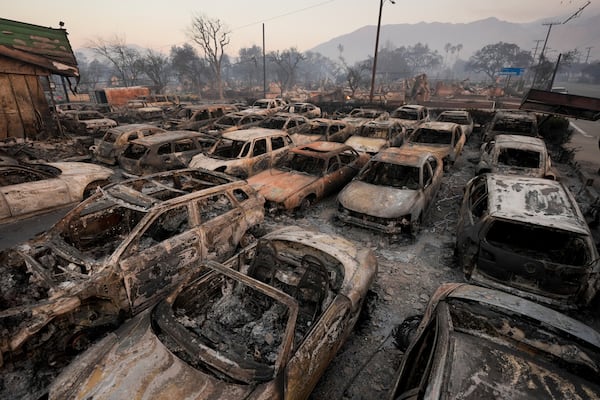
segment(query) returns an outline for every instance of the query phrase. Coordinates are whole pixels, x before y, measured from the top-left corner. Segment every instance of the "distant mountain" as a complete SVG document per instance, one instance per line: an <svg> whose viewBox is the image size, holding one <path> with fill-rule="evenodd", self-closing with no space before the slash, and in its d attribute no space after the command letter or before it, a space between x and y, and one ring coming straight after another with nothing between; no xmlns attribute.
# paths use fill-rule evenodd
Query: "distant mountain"
<svg viewBox="0 0 600 400"><path fill-rule="evenodd" d="M462 44L460 58L466 60L476 51L487 45L502 42L517 44L522 50L534 50L537 40L544 40L549 27L541 24L545 22L563 22L567 17L558 17L553 21L546 19L530 23L515 23L503 21L493 17L469 23L428 23L381 25L380 48L408 46L412 46L419 42L428 45L430 49L439 51L440 55L445 56L444 46L449 42L453 45ZM556 25L552 27L547 47L562 52L579 48L585 58L587 51L586 47L593 46L600 41L600 14L592 17L581 17L574 19L563 25ZM376 26L365 26L353 32L334 38L309 50L317 52L336 61L339 56L338 46L342 44L344 57L350 64L373 56L376 31ZM542 47L543 42L539 42L538 54Z"/></svg>

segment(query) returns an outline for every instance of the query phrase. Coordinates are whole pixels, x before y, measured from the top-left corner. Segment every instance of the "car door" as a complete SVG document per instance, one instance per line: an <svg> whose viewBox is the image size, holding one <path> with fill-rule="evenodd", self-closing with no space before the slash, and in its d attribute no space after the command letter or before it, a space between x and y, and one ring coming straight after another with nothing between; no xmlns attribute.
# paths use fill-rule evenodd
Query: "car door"
<svg viewBox="0 0 600 400"><path fill-rule="evenodd" d="M199 219L205 238L206 258L210 260L222 261L232 255L237 246L240 235L238 231L247 229L241 226L243 218L243 210L235 204L232 201L226 192L219 192L200 199L195 202L195 212Z"/></svg>
<svg viewBox="0 0 600 400"><path fill-rule="evenodd" d="M66 183L60 179L44 173L27 168L15 166L16 167L4 167L0 173L0 190L8 207L8 211L4 211L3 214L9 214L13 217L40 212L71 203L78 200L71 197Z"/></svg>
<svg viewBox="0 0 600 400"><path fill-rule="evenodd" d="M271 167L272 161L272 155L270 149L270 140L267 138L258 138L253 141L252 146L251 153L250 151L251 162L248 168L248 176L251 176L259 172L267 169Z"/></svg>
<svg viewBox="0 0 600 400"><path fill-rule="evenodd" d="M313 324L312 328L301 341L288 363L285 370L285 400L306 399L348 335L353 315L350 302L345 296L336 296L336 297L317 322Z"/></svg>
<svg viewBox="0 0 600 400"><path fill-rule="evenodd" d="M173 151L171 155L172 162L171 163L171 169L176 169L185 168L189 163L192 157L197 154L201 152L202 148L200 142L195 140L192 138L184 138L173 142Z"/></svg>
<svg viewBox="0 0 600 400"><path fill-rule="evenodd" d="M126 248L120 257L118 263L122 271L124 284L130 304L132 315L153 304L168 293L180 282L186 271L197 266L199 260L203 259L205 255L203 233L192 213L188 204L182 204L162 211L142 228Z"/></svg>
<svg viewBox="0 0 600 400"><path fill-rule="evenodd" d="M293 146L293 142L291 138L287 135L280 135L278 136L274 136L269 139L270 152L271 156L271 163L270 167L274 166L282 158L288 153L289 148Z"/></svg>

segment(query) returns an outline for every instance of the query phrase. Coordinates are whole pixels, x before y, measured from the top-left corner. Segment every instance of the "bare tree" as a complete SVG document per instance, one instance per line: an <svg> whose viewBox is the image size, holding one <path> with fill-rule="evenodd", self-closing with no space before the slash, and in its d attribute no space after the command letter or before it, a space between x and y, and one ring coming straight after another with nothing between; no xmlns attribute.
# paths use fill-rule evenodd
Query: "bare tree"
<svg viewBox="0 0 600 400"><path fill-rule="evenodd" d="M98 38L92 41L88 46L97 54L108 60L112 65L116 74L124 86L128 86L135 85L138 77L141 72L141 58L139 52L135 49L126 45L125 39L116 35L111 39Z"/></svg>
<svg viewBox="0 0 600 400"><path fill-rule="evenodd" d="M230 42L229 32L224 24L218 19L212 19L202 15L193 17L191 26L188 31L189 38L197 44L204 54L204 56L214 76L219 98L223 99L222 64L224 56L224 49Z"/></svg>
<svg viewBox="0 0 600 400"><path fill-rule="evenodd" d="M348 65L345 59L342 54L344 49L342 45L338 45L338 50L340 53L339 58L343 66L345 73L345 79L351 91L351 97L353 98L357 89L364 83L368 80L368 72L371 68L372 63L368 61L363 61L355 63L353 66Z"/></svg>
<svg viewBox="0 0 600 400"><path fill-rule="evenodd" d="M144 57L141 58L141 67L143 71L153 83L153 88L156 93L163 93L168 81L171 71L171 66L169 58L162 54L149 49L148 49Z"/></svg>
<svg viewBox="0 0 600 400"><path fill-rule="evenodd" d="M277 80L276 82L280 88L282 96L284 91L292 88L296 81L296 74L299 63L306 57L294 47L281 51L277 50L269 53L268 57L271 62L275 64L275 75Z"/></svg>

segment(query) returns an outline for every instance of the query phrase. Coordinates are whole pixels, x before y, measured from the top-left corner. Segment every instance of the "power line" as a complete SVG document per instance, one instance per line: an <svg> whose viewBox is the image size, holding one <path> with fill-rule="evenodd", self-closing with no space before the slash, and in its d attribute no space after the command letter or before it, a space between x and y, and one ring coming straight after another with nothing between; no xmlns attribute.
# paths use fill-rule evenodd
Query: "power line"
<svg viewBox="0 0 600 400"><path fill-rule="evenodd" d="M329 1L324 1L320 3L300 9L292 11L282 14L265 19L254 22L241 26L232 29L231 31L233 31L255 25L261 23L274 20L283 17L296 14L304 11L322 6L326 4L333 2L337 0L327 0Z"/></svg>

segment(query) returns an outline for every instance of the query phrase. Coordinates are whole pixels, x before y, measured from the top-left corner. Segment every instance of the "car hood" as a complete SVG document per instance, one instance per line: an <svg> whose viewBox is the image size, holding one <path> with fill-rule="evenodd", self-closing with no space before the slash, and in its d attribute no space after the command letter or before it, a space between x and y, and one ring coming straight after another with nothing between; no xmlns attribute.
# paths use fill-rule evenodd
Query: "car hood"
<svg viewBox="0 0 600 400"><path fill-rule="evenodd" d="M290 196L319 179L320 178L315 176L293 171L284 171L276 169L271 169L262 172L252 177L248 178L248 183L253 187L267 200L280 203L284 202Z"/></svg>
<svg viewBox="0 0 600 400"><path fill-rule="evenodd" d="M356 212L382 218L391 218L400 217L409 213L411 208L418 197L419 191L417 190L402 189L384 186L380 186L354 180L343 189L338 196L338 201L343 207Z"/></svg>
<svg viewBox="0 0 600 400"><path fill-rule="evenodd" d="M357 152L375 153L379 152L386 144L388 142L384 139L356 136L352 136L344 143L354 148Z"/></svg>
<svg viewBox="0 0 600 400"><path fill-rule="evenodd" d="M187 399L221 399L225 398L240 399L247 397L256 386L227 383L188 365L168 350L151 329L151 310L147 310L130 321L115 333L110 334L86 352L77 362L66 368L50 387L50 399L73 398L77 399L100 398L154 398Z"/></svg>
<svg viewBox="0 0 600 400"><path fill-rule="evenodd" d="M90 163L80 162L55 162L49 164L55 167L60 169L62 172L61 176L95 176L95 175L102 176L106 178L113 174L113 170L109 168L104 167Z"/></svg>
<svg viewBox="0 0 600 400"><path fill-rule="evenodd" d="M87 127L102 127L109 126L113 127L117 125L117 124L114 120L106 118L102 118L104 119L96 119L80 121Z"/></svg>
<svg viewBox="0 0 600 400"><path fill-rule="evenodd" d="M453 148L449 145L445 144L430 144L412 143L408 143L407 146L417 151L426 152L430 152L437 156L441 159L443 159L447 156L453 152Z"/></svg>
<svg viewBox="0 0 600 400"><path fill-rule="evenodd" d="M204 154L198 154L193 157L189 163L189 167L194 168L202 168L210 170L215 170L220 167L224 166L226 167L234 164L238 162L238 159L229 159L214 157Z"/></svg>

